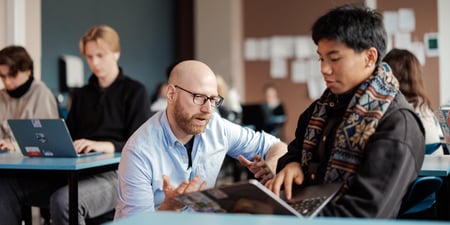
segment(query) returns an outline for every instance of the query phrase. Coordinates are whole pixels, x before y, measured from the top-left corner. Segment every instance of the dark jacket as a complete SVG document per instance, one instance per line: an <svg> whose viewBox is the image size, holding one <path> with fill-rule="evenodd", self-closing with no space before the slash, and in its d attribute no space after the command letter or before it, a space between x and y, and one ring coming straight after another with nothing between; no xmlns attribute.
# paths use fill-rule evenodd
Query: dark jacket
<svg viewBox="0 0 450 225"><path fill-rule="evenodd" d="M150 101L145 87L140 83L124 75L121 69L119 74L115 81L108 87L104 89L99 86L97 77L94 75L91 76L87 85L75 91L72 95L72 101L67 120L67 124L73 140L84 138L97 141L109 141L113 143L116 152L121 152L123 146L132 133L144 122L150 117Z"/></svg>
<svg viewBox="0 0 450 225"><path fill-rule="evenodd" d="M424 139L424 129L419 119L400 92L393 101L386 112L380 120L375 132L370 138L365 149L364 157L356 172L348 181L348 189L338 201L328 204L319 215L323 216L344 217L396 218L400 208L402 200L409 186L417 177L423 161L425 148ZM334 142L337 127L342 120L345 111L353 93L337 97L335 107L327 109L328 119L324 128L324 136L318 144L318 149L313 157L314 163L310 163L309 173L305 175L304 185L309 185L323 182L326 166L330 157L330 150ZM277 171L282 169L289 162L300 162L304 136L306 127L316 103L315 101L299 118L294 140L288 146L288 152L278 160Z"/></svg>

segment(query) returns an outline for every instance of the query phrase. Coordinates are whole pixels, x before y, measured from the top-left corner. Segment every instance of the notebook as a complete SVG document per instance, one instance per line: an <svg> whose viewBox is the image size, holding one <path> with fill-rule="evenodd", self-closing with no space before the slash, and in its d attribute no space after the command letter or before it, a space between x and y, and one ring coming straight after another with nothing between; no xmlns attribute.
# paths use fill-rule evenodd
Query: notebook
<svg viewBox="0 0 450 225"><path fill-rule="evenodd" d="M249 180L219 187L204 190L197 192L192 192L177 196L176 199L194 210L198 212L233 213L268 214L293 215L300 217L315 217L326 204L332 200L342 185L342 183L325 184L296 189L293 193L293 199L286 201L277 196L258 181L254 179Z"/></svg>
<svg viewBox="0 0 450 225"><path fill-rule="evenodd" d="M67 127L63 119L9 119L8 123L18 144L23 155L33 157L78 157L96 155L101 154L101 152L92 152L80 154L77 153Z"/></svg>

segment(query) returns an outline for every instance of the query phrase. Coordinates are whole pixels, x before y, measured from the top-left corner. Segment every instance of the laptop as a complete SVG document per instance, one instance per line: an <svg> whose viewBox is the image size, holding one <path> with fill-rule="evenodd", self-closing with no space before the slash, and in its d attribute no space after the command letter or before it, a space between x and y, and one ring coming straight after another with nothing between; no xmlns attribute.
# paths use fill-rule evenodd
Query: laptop
<svg viewBox="0 0 450 225"><path fill-rule="evenodd" d="M296 189L293 193L293 198L287 201L277 196L258 181L254 179L249 180L219 187L216 187L196 192L187 193L182 195L176 196L176 199L195 211L200 212L231 213L269 214L290 215L294 215L300 217L315 217L321 211L323 207L333 199L341 187L342 183L323 184Z"/></svg>
<svg viewBox="0 0 450 225"><path fill-rule="evenodd" d="M434 111L435 116L438 121L442 131L443 137L441 137L441 144L443 148L444 154L449 154L450 144L450 106L443 106L438 109Z"/></svg>
<svg viewBox="0 0 450 225"><path fill-rule="evenodd" d="M8 123L17 142L23 155L31 157L81 157L102 154L102 152L77 153L67 127L63 119L9 119Z"/></svg>

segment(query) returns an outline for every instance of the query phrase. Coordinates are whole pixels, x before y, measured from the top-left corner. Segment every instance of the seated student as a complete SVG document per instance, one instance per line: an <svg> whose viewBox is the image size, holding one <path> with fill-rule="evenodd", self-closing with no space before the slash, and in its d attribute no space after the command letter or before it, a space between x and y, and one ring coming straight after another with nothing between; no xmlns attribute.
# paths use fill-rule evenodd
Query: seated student
<svg viewBox="0 0 450 225"><path fill-rule="evenodd" d="M388 65L380 62L386 50L386 36L381 15L371 9L349 5L345 5L331 10L317 20L312 27L312 37L317 46L317 50L321 63L321 71L327 88L319 99L314 102L300 115L294 139L288 146L288 153L279 159L276 177L265 184L277 195L283 185L287 199L291 199L293 185L310 185L337 182L345 182L336 198L321 211L320 216L347 217L396 218L404 196L409 186L417 177L424 158L424 130L419 119L399 89L399 84Z"/></svg>
<svg viewBox="0 0 450 225"><path fill-rule="evenodd" d="M222 103L217 109L221 117L226 119L237 124L241 124L242 114L242 109L238 97L234 96L232 89L230 89L224 78L220 75L216 74L216 78L218 86L218 92L220 96L224 97L223 105Z"/></svg>
<svg viewBox="0 0 450 225"><path fill-rule="evenodd" d="M184 207L178 204L172 199L175 195L210 187L214 186L224 159L226 155L236 158L252 172L263 184L272 177L278 158L287 151L286 145L277 138L266 133L255 132L250 129L242 127L221 117L214 109L223 103L223 98L218 95L216 76L206 64L193 60L188 60L177 64L172 71L169 78L167 95L168 105L166 110L158 112L143 124L130 138L124 147L119 167L119 202L116 208L115 219L141 212L149 212L157 210L180 210Z"/></svg>
<svg viewBox="0 0 450 225"><path fill-rule="evenodd" d="M164 110L167 106L166 91L167 93L167 84L162 82L158 84L155 91L154 92L151 97L151 104L150 109L152 113L153 113Z"/></svg>
<svg viewBox="0 0 450 225"><path fill-rule="evenodd" d="M88 84L73 93L70 111L67 120L67 125L74 141L74 146L78 152L96 151L109 153L120 152L127 139L150 116L150 101L145 88L142 84L126 76L118 64L120 53L119 36L113 28L103 25L91 27L80 39L80 51L85 57L92 73ZM32 203L37 199L49 202L51 220L52 224L69 224L68 186L66 177L51 176L53 177L29 177L25 179L4 178L0 176L0 216L5 224L19 224L21 209L25 203ZM117 175L116 170L88 176L80 177L78 184L78 220L80 224L85 224L86 219L96 217L114 209L117 202Z"/></svg>
<svg viewBox="0 0 450 225"><path fill-rule="evenodd" d="M280 137L282 128L285 123L286 119L286 115L283 103L281 101L278 96L278 92L276 88L273 84L266 84L263 89L264 89L265 100L261 105L265 115L265 119L264 123L263 130L275 136Z"/></svg>
<svg viewBox="0 0 450 225"><path fill-rule="evenodd" d="M0 150L18 151L19 148L7 123L7 119L28 119L35 118L46 119L59 117L56 100L54 96L47 86L39 80L36 80L33 75L33 62L26 49L20 46L9 46L4 48L0 52L0 75L4 88L0 90Z"/></svg>
<svg viewBox="0 0 450 225"><path fill-rule="evenodd" d="M412 106L420 118L425 129L425 143L428 144L440 142L440 137L443 136L442 131L438 122L433 113L431 102L426 93L423 82L421 65L415 55L408 50L396 49L391 49L386 55L383 60L385 62L391 67L394 75L399 82L401 92L404 94L407 100ZM443 150L441 146L435 152L434 150L433 155L443 155Z"/></svg>

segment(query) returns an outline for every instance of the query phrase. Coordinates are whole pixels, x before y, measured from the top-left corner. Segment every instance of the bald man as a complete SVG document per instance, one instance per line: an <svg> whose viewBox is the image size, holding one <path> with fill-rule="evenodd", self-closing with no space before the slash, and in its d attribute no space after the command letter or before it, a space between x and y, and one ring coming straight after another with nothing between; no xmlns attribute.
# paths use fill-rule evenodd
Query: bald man
<svg viewBox="0 0 450 225"><path fill-rule="evenodd" d="M168 105L166 110L157 113L142 125L130 138L123 149L118 173L119 183L119 200L116 210L115 219L140 212L149 212L159 210L182 210L183 206L173 200L173 196L184 193L210 188L214 186L225 156L228 155L239 160L246 167L263 183L272 178L278 158L287 152L287 146L277 138L266 133L255 132L250 129L242 127L220 117L215 108L222 104L223 98L218 95L217 83L215 73L205 64L199 61L189 60L177 64L170 73L167 90Z"/></svg>

